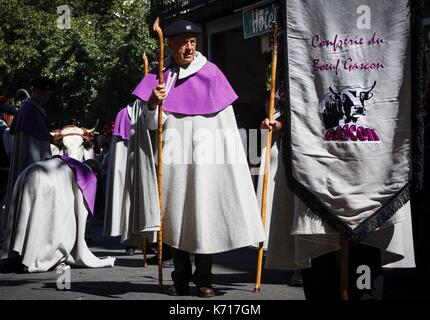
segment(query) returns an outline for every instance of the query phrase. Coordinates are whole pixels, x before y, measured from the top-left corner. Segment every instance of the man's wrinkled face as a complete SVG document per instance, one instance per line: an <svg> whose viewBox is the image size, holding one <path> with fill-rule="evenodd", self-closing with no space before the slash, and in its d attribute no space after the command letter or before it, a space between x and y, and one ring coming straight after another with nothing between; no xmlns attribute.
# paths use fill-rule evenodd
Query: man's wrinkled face
<svg viewBox="0 0 430 320"><path fill-rule="evenodd" d="M171 50L172 56L175 62L180 66L185 66L189 64L193 61L196 49L196 36L192 34L185 34L181 35L175 36L168 38L168 45Z"/></svg>

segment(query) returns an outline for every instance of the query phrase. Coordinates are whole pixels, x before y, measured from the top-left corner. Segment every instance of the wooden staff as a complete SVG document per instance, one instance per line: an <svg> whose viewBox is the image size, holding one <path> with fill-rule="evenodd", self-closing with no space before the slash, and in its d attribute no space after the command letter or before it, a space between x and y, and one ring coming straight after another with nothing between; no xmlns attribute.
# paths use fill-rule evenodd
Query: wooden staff
<svg viewBox="0 0 430 320"><path fill-rule="evenodd" d="M159 282L160 292L163 293L163 268L162 253L163 231L163 223L162 200L162 136L163 126L162 120L163 106L162 102L158 107L158 168L157 177L159 198L160 214L160 228L158 234L158 260ZM159 41L159 63L158 67L159 85L164 83L163 75L164 63L164 39L162 31L159 25L159 20L158 16L153 25L153 29L157 34Z"/></svg>
<svg viewBox="0 0 430 320"><path fill-rule="evenodd" d="M345 236L341 235L341 241L340 264L340 298L345 301L349 300L349 280L348 282L349 276L349 244L348 240Z"/></svg>
<svg viewBox="0 0 430 320"><path fill-rule="evenodd" d="M143 251L144 267L148 266L147 265L147 238L144 238L143 243ZM148 74L149 70L148 63L148 59L146 53L146 52L143 53L144 71L144 76L146 76Z"/></svg>
<svg viewBox="0 0 430 320"><path fill-rule="evenodd" d="M143 56L144 68L144 76L146 76L148 74L149 70L148 58L147 57L146 52L144 52L142 58Z"/></svg>
<svg viewBox="0 0 430 320"><path fill-rule="evenodd" d="M277 54L278 46L277 42L278 32L278 27L276 21L272 21L272 28L274 32L273 41L272 63L271 70L271 85L270 96L269 117L269 121L272 122L273 120L275 97L276 78L277 58ZM261 209L261 216L263 224L265 224L267 195L268 181L270 170L270 157L272 141L272 130L269 130L268 134L266 147L265 166L263 182L262 200ZM255 287L254 292L260 292L261 280L262 267L263 255L263 246L264 242L260 242L258 252L257 271Z"/></svg>

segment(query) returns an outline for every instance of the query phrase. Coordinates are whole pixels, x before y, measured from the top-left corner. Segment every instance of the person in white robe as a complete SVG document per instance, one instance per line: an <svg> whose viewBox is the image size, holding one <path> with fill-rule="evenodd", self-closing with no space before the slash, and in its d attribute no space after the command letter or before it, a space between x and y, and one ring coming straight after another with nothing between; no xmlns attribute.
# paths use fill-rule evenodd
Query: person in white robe
<svg viewBox="0 0 430 320"><path fill-rule="evenodd" d="M272 214L273 210L274 193L276 186L278 167L278 159L281 140L280 131L285 114L284 103L285 103L284 96L283 85L278 89L275 95L275 108L273 116L274 121L271 125L266 118L261 125L262 132L261 133L262 148L257 187L257 197L261 211L263 191L263 182L266 160L266 153L268 130L267 128L273 127L272 138L272 143L270 151L270 167L267 187L265 225L266 240L263 245L263 249L267 252ZM288 281L288 285L297 287L302 285L302 279L300 269L295 269ZM265 109L267 115L269 111L269 99L266 100Z"/></svg>
<svg viewBox="0 0 430 320"><path fill-rule="evenodd" d="M185 20L177 20L164 30L171 55L165 62L165 72L166 85L159 85L155 70L151 71L132 93L138 98L149 129L154 130L158 128L158 105L163 101L163 176L162 187L163 241L172 247L174 270L172 274L173 286L169 288L169 295L189 295L189 282L194 281L197 288L197 295L203 297L211 297L215 295L212 285L212 254L219 253L249 246L257 242L264 241L265 237L257 200L233 110L232 103L237 97L222 72L212 63L196 50L196 34L202 30L193 23ZM196 269L192 272L190 254L194 254Z"/></svg>
<svg viewBox="0 0 430 320"><path fill-rule="evenodd" d="M46 111L43 107L48 101L50 96L55 88L55 83L51 80L45 77L39 77L32 80L32 90L31 97L24 101L15 116L10 128L10 132L14 139L9 174L3 221L3 225L0 226L0 248L4 238L5 223L8 219L9 206L13 188L18 176L26 167L35 162L52 157L50 144L51 140L51 136L48 129Z"/></svg>
<svg viewBox="0 0 430 320"><path fill-rule="evenodd" d="M4 224L3 220L5 216L5 201L6 197L9 173L10 163L10 158L12 150L13 144L13 138L10 132L10 127L14 117L16 113L16 108L9 105L4 101L0 100L0 182L0 238L2 233L1 230ZM0 248L1 246L1 238L0 240Z"/></svg>
<svg viewBox="0 0 430 320"><path fill-rule="evenodd" d="M130 104L119 111L116 117L110 146L106 188L106 196L104 220L104 236L121 236L121 242L126 248L126 254L130 255L134 254L137 248L143 248L145 238L151 243L156 242L156 233L152 232L148 233L134 233L135 228L133 226L129 227L128 222L136 219L129 219L130 211L128 198L130 190L126 188L127 167L132 164L128 159L128 147L131 139L135 139L135 135L130 137L131 126L131 119L133 108ZM133 171L129 168L129 175ZM132 180L127 186L129 187Z"/></svg>
<svg viewBox="0 0 430 320"><path fill-rule="evenodd" d="M6 194L8 177L10 164L10 158L12 150L13 144L13 138L10 133L10 127L14 117L16 113L16 108L13 107L2 101L0 101L0 181L2 182L0 186L0 206L3 206L3 198Z"/></svg>
<svg viewBox="0 0 430 320"><path fill-rule="evenodd" d="M339 299L340 285L340 266L339 261L341 245L340 234L317 216L291 191L288 185L283 156L285 146L281 138L277 158L277 164L273 177L270 232L268 238L266 268L271 269L302 270L303 283L306 299ZM383 265L387 268L415 268L415 263L412 230L410 202L407 202L382 228L368 234L361 243L350 244L349 256L350 294L350 299L382 299ZM361 265L366 265L370 267L371 273L371 290L359 290L355 284L361 273L357 273L357 268ZM271 123L266 118L261 126L266 129L280 130L281 126Z"/></svg>

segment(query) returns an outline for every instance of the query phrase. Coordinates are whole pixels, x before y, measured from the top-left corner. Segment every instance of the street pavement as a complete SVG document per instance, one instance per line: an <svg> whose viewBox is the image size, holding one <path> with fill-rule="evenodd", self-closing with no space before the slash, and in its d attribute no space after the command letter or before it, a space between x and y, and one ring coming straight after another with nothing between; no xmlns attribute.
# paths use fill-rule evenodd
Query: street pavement
<svg viewBox="0 0 430 320"><path fill-rule="evenodd" d="M175 299L179 300L202 299L196 296L192 286L191 296L179 297L173 297L159 293L158 278L158 265L143 266L143 257L140 250L136 255L127 256L119 243L119 238L102 237L102 222L96 220L91 223L91 242L90 249L97 257L116 256L115 266L111 268L92 269L88 268L70 268L70 289L59 290L57 286L57 280L62 276L58 282L64 287L64 274L53 271L42 273L0 273L0 300L42 299L57 300L99 300L104 299L161 300ZM257 252L256 248L245 248L226 253L214 255L213 282L217 294L216 299L225 300L304 300L304 295L302 287L291 287L287 285L292 274L291 272L278 270L264 270L262 276L262 284L260 293L253 293L256 272ZM173 263L169 260L164 263L163 274L165 289L172 284L170 275L173 270ZM149 259L154 255L148 255Z"/></svg>
<svg viewBox="0 0 430 320"><path fill-rule="evenodd" d="M111 268L92 269L88 268L70 268L70 286L60 290L57 285L57 281L64 287L64 274L53 271L42 273L0 273L0 300L103 300L107 299L118 300L188 300L203 299L196 296L194 290L191 290L192 296L173 297L160 293L158 283L158 265L143 266L143 257L140 251L136 254L131 256L126 255L124 249L119 243L119 238L102 237L102 221L95 220L90 224L91 236L91 242L90 249L99 257L111 256L116 257L115 267ZM215 255L213 270L214 276L213 280L217 295L215 299L228 300L305 300L302 287L292 287L288 285L293 272L278 270L263 270L261 290L258 294L253 292L256 272L257 252L256 248L245 248ZM418 272L417 269L386 269L384 283L384 300L429 300L430 270L428 266ZM170 275L173 270L172 261L165 261L163 271L164 285L165 289L172 284Z"/></svg>

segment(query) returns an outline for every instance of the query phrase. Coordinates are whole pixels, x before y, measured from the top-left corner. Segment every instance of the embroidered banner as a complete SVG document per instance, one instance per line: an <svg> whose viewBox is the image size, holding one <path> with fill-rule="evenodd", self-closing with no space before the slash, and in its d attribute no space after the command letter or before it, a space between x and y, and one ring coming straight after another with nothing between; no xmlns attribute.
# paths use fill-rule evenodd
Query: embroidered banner
<svg viewBox="0 0 430 320"><path fill-rule="evenodd" d="M374 0L370 1L354 0L288 0L285 5L286 13L286 58L288 62L287 78L290 101L284 138L287 151L284 158L289 177L290 186L314 213L329 222L332 226L352 239L360 239L367 233L382 225L403 205L409 200L413 161L412 153L414 148L412 126L415 111L411 94L411 50L410 45L411 11L408 0Z"/></svg>

